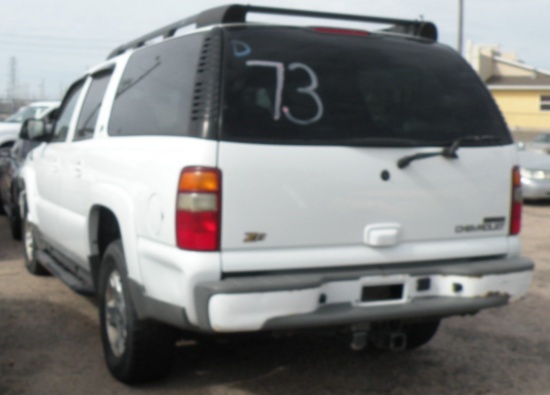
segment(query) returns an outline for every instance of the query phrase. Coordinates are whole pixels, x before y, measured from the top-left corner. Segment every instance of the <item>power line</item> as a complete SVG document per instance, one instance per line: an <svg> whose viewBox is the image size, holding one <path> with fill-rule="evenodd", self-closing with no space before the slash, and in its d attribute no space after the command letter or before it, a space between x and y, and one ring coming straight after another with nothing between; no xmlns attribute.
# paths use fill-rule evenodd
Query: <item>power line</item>
<svg viewBox="0 0 550 395"><path fill-rule="evenodd" d="M8 100L13 101L17 98L17 72L16 70L17 66L17 62L15 57L11 57L9 63L9 69L7 95Z"/></svg>
<svg viewBox="0 0 550 395"><path fill-rule="evenodd" d="M48 43L33 43L15 42L11 42L4 40L0 38L0 46L7 48L11 48L19 50L20 48L41 49L51 49L74 50L82 50L86 51L95 50L107 51L111 50L117 46L116 44L107 45L101 46L93 46L85 44L80 45L76 44Z"/></svg>
<svg viewBox="0 0 550 395"><path fill-rule="evenodd" d="M66 36L61 36L37 34L22 34L7 32L2 32L0 35L3 38L23 40L51 41L65 41L82 42L105 43L107 44L120 41L124 41L124 39L120 39L104 38L106 39L97 38Z"/></svg>

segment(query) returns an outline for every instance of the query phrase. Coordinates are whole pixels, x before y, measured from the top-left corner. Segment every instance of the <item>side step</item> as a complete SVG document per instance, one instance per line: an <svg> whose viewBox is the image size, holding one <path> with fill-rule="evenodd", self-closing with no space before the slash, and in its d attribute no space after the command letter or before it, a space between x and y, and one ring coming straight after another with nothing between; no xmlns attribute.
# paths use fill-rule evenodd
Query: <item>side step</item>
<svg viewBox="0 0 550 395"><path fill-rule="evenodd" d="M40 250L36 252L36 260L54 275L60 279L75 292L80 294L89 296L94 294L94 287L91 282L80 278L57 262L53 257L46 252Z"/></svg>

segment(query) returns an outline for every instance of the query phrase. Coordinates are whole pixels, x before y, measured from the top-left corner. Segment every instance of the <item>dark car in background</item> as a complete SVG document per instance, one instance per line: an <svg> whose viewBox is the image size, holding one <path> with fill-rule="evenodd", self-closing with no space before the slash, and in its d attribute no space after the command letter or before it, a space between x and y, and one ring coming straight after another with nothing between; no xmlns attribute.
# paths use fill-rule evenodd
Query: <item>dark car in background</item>
<svg viewBox="0 0 550 395"><path fill-rule="evenodd" d="M20 185L18 181L19 171L28 153L42 142L31 140L25 131L19 131L19 137L12 147L0 149L0 213L5 213L8 217L10 225L12 237L17 240L21 239L21 222L19 204ZM58 105L50 108L41 114L38 118L43 120L48 124L52 124L57 114Z"/></svg>

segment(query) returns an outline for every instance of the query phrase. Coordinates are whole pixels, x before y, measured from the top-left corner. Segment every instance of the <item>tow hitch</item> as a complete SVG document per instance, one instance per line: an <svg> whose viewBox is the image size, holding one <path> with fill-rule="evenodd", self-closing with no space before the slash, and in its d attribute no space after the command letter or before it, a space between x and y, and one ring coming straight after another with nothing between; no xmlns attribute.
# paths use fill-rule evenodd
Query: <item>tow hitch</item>
<svg viewBox="0 0 550 395"><path fill-rule="evenodd" d="M385 324L363 325L356 325L351 327L352 335L352 340L350 346L353 351L362 351L369 343L376 349L394 351L396 352L405 350L407 347L407 334L397 329L391 329L392 325Z"/></svg>

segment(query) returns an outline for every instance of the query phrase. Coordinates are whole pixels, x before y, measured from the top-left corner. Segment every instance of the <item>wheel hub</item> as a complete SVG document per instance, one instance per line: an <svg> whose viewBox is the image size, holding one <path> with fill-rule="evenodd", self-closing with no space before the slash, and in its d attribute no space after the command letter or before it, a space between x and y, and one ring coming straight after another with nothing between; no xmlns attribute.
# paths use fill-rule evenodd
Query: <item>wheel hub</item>
<svg viewBox="0 0 550 395"><path fill-rule="evenodd" d="M25 251L29 260L31 260L33 256L34 241L33 234L31 226L27 223L25 227L25 231L24 240Z"/></svg>
<svg viewBox="0 0 550 395"><path fill-rule="evenodd" d="M124 353L126 348L127 328L127 316L121 277L118 271L114 270L110 275L106 289L105 300L105 318L106 330L110 346L113 353L116 357L120 357Z"/></svg>

